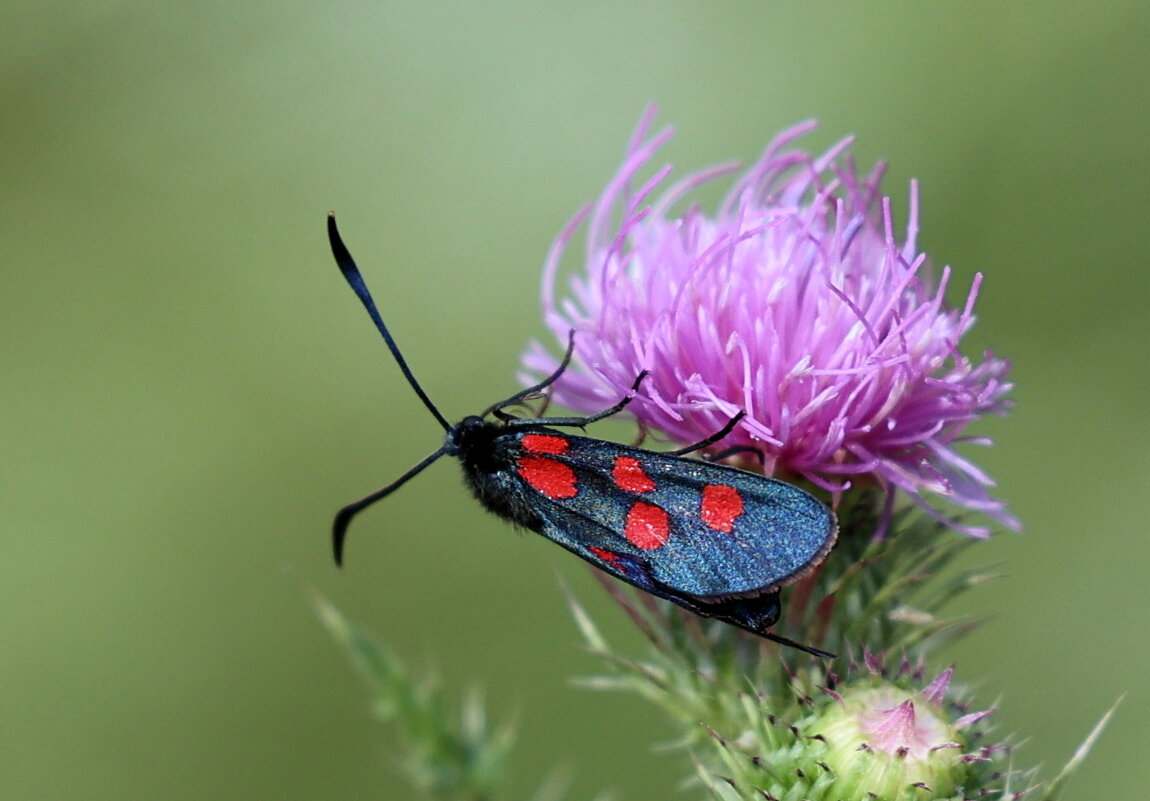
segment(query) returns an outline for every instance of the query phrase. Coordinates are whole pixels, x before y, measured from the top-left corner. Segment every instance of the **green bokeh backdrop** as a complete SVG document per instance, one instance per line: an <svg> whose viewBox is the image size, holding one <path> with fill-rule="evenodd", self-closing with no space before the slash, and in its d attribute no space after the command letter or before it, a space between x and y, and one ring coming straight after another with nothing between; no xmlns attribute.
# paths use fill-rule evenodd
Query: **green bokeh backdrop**
<svg viewBox="0 0 1150 801"><path fill-rule="evenodd" d="M452 417L508 394L522 345L538 333L538 267L553 234L611 175L638 114L652 100L680 134L665 154L684 169L754 154L777 130L807 116L822 120L811 148L855 132L858 161L892 160L887 189L904 209L907 180L923 181L923 245L966 283L977 270L987 274L971 348L991 347L1015 361L1017 411L981 427L998 445L977 455L1028 528L980 547L974 560L1003 563L1009 576L958 605L992 621L946 656L999 707L1000 728L1030 737L1018 762L1060 764L1118 694L1128 698L1068 798L1134 797L1146 747L1147 561L1147 363L1150 20L1143 2L607 2L159 3L134 0L58 3L11 2L0 15L0 255L4 377L0 610L0 799L405 799L412 795L391 771L393 737L370 720L363 691L308 608L313 586L379 632L416 666L438 665L453 692L481 682L495 708L522 719L516 787L524 792L557 763L573 772L577 799L613 787L623 799L671 798L682 764L648 748L670 732L640 701L571 689L566 677L597 667L579 648L556 582L562 575L623 646L641 645L576 562L534 536L518 536L468 502L451 465L440 465L363 519L353 534L350 569L332 569L326 531L335 507L384 483L435 446L441 433L412 396L329 259L322 223L329 208L339 209L342 227L422 382Z"/></svg>

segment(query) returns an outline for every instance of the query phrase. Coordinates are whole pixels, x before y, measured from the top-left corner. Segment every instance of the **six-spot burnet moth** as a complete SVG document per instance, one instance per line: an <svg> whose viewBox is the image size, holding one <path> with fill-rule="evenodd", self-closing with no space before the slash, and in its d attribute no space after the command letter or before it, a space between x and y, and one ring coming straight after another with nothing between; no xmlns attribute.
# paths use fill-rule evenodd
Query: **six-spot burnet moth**
<svg viewBox="0 0 1150 801"><path fill-rule="evenodd" d="M780 616L779 589L808 573L824 559L836 540L837 526L833 513L812 495L790 484L722 464L682 457L724 439L744 416L741 412L711 437L680 450L658 452L565 433L560 428L581 428L622 411L638 393L646 371L637 376L630 393L610 408L589 416L519 418L505 410L537 396L560 377L573 357L574 332L558 369L544 380L452 426L431 401L410 370L384 322L361 275L338 232L333 213L327 220L332 251L346 281L360 299L413 390L446 432L444 444L389 485L338 511L333 528L335 563L342 564L345 533L354 515L390 494L442 456L459 458L468 488L487 509L517 525L538 532L614 577L699 615L719 619L763 637L825 658L833 655L768 631Z"/></svg>

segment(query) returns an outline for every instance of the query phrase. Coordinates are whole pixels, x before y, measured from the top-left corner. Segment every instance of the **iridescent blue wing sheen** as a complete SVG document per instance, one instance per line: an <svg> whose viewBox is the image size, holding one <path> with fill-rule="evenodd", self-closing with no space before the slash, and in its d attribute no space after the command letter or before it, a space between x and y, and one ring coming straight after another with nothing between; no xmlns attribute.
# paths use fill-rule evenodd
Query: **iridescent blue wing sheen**
<svg viewBox="0 0 1150 801"><path fill-rule="evenodd" d="M837 527L833 513L812 495L790 484L721 464L667 455L599 440L570 436L554 430L538 429L518 436L522 454L516 464L533 509L541 522L540 533L608 572L664 597L685 595L705 603L769 593L793 581L821 562L835 542Z"/></svg>

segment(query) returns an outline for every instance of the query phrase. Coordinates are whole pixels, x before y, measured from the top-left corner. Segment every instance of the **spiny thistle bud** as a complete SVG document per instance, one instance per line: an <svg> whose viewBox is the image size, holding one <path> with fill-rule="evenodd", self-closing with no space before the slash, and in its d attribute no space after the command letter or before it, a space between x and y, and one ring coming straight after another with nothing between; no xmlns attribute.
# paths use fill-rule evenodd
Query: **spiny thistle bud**
<svg viewBox="0 0 1150 801"><path fill-rule="evenodd" d="M971 747L983 737L976 725L990 715L991 710L969 713L954 705L945 705L953 669L949 668L923 689L913 688L872 677L853 682L836 692L836 702L825 707L818 719L808 727L827 747L822 759L834 775L832 796L844 799L910 799L963 797L962 788L984 786L975 780L974 764L989 761L993 754L1006 752L1004 746Z"/></svg>

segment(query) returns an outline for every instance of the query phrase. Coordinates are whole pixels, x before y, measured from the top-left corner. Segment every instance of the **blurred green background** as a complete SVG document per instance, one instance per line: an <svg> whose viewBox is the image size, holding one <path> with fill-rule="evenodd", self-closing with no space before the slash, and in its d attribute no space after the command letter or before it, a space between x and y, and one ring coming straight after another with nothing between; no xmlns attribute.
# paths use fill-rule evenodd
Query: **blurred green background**
<svg viewBox="0 0 1150 801"><path fill-rule="evenodd" d="M371 721L364 691L309 609L312 586L378 632L415 666L438 665L453 693L482 683L495 709L522 719L516 786L525 793L556 763L575 774L575 799L612 787L620 799L674 798L682 762L649 749L670 731L644 702L572 689L567 677L599 667L581 652L556 582L562 575L625 649L642 645L575 560L533 535L518 536L467 500L452 464L439 465L358 522L344 574L331 567L327 526L336 507L390 480L438 444L441 433L407 388L329 257L322 221L332 207L416 373L451 418L476 411L512 390L519 350L538 333L538 269L553 234L613 173L633 124L650 100L680 133L664 154L684 171L729 158L751 159L778 129L810 116L821 120L812 149L854 132L859 163L891 159L887 190L904 210L908 179L922 179L924 248L967 283L976 270L987 274L970 352L989 347L1015 361L1016 411L979 429L998 443L974 454L1028 527L980 546L971 561L1002 563L1008 575L955 607L992 620L946 655L998 710L999 728L1029 737L1017 761L1057 767L1120 693L1128 698L1067 798L1125 797L1144 769L1147 660L1144 514L1150 465L1147 405L1150 19L1143 2L736 2L522 3L401 2L165 3L98 1L8 4L0 15L0 132L3 365L0 794L3 799L412 798L391 769L393 737Z"/></svg>

